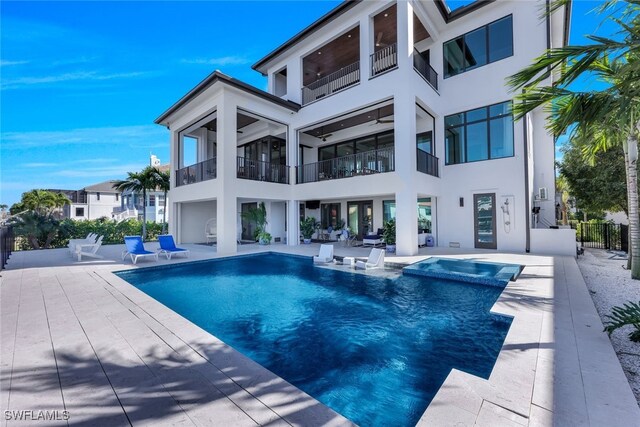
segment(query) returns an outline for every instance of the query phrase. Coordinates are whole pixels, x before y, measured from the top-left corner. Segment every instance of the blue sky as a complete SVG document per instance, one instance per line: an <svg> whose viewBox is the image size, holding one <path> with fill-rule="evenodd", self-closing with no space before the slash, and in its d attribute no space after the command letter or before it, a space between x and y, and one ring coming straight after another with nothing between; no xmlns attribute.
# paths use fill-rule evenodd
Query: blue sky
<svg viewBox="0 0 640 427"><path fill-rule="evenodd" d="M155 118L211 72L216 69L264 89L267 81L258 73L250 69L250 65L335 6L339 1L227 2L7 2L3 1L1 7L0 99L1 173L0 203L11 204L19 200L22 192L35 188L55 188L76 189L108 179L118 179L145 166L152 151L164 162L168 161L168 131L152 123ZM571 39L573 44L584 42L583 35L592 33L607 34L608 27L598 28L599 16L588 12L600 3L594 1L576 0L574 6Z"/></svg>

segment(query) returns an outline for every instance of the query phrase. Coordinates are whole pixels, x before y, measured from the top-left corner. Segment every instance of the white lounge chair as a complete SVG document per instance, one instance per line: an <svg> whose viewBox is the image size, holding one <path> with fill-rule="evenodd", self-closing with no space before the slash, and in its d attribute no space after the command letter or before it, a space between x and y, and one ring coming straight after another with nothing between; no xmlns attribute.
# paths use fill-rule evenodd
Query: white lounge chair
<svg viewBox="0 0 640 427"><path fill-rule="evenodd" d="M75 244L75 252L78 261L81 261L82 256L93 258L101 259L104 257L96 253L100 248L102 244L103 236L99 236L96 242L92 244Z"/></svg>
<svg viewBox="0 0 640 427"><path fill-rule="evenodd" d="M319 255L313 257L314 263L320 264L324 264L332 262L334 257L333 252L333 245L326 244L322 244L320 248Z"/></svg>
<svg viewBox="0 0 640 427"><path fill-rule="evenodd" d="M370 253L368 258L366 262L362 261L357 261L355 267L357 269L365 269L365 270L377 268L383 268L384 264L385 250L376 248L373 248Z"/></svg>
<svg viewBox="0 0 640 427"><path fill-rule="evenodd" d="M70 239L68 245L69 252L72 256L75 255L76 251L76 245L81 244L93 244L96 242L97 234L93 233L89 233L84 239Z"/></svg>

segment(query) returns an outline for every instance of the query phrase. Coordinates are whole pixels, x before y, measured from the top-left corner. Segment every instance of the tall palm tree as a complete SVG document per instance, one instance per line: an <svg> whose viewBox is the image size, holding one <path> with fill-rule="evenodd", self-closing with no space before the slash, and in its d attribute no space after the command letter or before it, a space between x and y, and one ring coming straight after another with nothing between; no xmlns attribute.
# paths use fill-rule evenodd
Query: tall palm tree
<svg viewBox="0 0 640 427"><path fill-rule="evenodd" d="M148 167L139 172L128 172L128 177L124 180L118 180L114 182L113 187L114 188L120 191L130 191L134 193L142 193L143 203L143 208L142 237L145 241L147 234L146 208L147 190L154 188L154 181L153 168Z"/></svg>
<svg viewBox="0 0 640 427"><path fill-rule="evenodd" d="M158 190L163 191L164 195L163 206L163 219L162 234L165 234L166 228L166 214L167 194L170 189L170 175L169 171L162 171L156 167L152 167L153 171L154 188Z"/></svg>
<svg viewBox="0 0 640 427"><path fill-rule="evenodd" d="M588 35L591 44L550 49L534 60L534 63L510 77L507 83L515 90L521 89L522 93L515 98L514 113L516 120L537 109L543 108L549 115L546 127L555 135L567 133L572 137L579 133L590 142L583 150L587 157L599 151L616 146L622 146L625 158L629 211L631 274L633 279L640 279L640 219L638 205L637 160L638 140L640 125L640 0L629 0L625 1L607 0L601 10L608 10L622 3L621 19L610 17L620 28L616 39ZM574 90L572 85L578 78L594 78L608 85L602 90ZM568 1L560 0L553 4L552 11ZM550 77L554 81L549 85Z"/></svg>

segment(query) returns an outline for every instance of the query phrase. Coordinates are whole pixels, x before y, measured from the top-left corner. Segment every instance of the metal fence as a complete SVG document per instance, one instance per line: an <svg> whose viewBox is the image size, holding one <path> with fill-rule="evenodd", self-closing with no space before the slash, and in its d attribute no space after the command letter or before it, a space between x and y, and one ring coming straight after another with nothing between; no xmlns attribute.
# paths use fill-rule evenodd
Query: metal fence
<svg viewBox="0 0 640 427"><path fill-rule="evenodd" d="M237 177L241 179L247 179L257 181L263 181L275 183L288 184L289 182L289 176L290 166L281 164L249 159L242 157L237 157Z"/></svg>
<svg viewBox="0 0 640 427"><path fill-rule="evenodd" d="M317 80L310 84L302 88L302 104L304 105L326 96L328 96L345 88L360 82L360 63L358 61Z"/></svg>
<svg viewBox="0 0 640 427"><path fill-rule="evenodd" d="M417 170L420 172L437 177L439 177L438 157L419 149L417 149Z"/></svg>
<svg viewBox="0 0 640 427"><path fill-rule="evenodd" d="M176 170L176 187L195 183L217 178L217 168L216 157Z"/></svg>
<svg viewBox="0 0 640 427"><path fill-rule="evenodd" d="M398 62L397 59L397 47L395 43L385 47L370 55L371 71L371 76L373 77L383 73L396 67Z"/></svg>
<svg viewBox="0 0 640 427"><path fill-rule="evenodd" d="M0 233L0 253L1 263L0 270L4 268L14 248L15 242L15 238L13 228L11 225L1 226Z"/></svg>
<svg viewBox="0 0 640 427"><path fill-rule="evenodd" d="M590 223L582 222L577 225L577 231L582 247L621 251L628 252L628 225L608 223Z"/></svg>
<svg viewBox="0 0 640 427"><path fill-rule="evenodd" d="M304 183L346 178L356 176L367 175L395 171L394 147L388 147L354 154L309 164L305 164L298 166L296 175L298 184Z"/></svg>

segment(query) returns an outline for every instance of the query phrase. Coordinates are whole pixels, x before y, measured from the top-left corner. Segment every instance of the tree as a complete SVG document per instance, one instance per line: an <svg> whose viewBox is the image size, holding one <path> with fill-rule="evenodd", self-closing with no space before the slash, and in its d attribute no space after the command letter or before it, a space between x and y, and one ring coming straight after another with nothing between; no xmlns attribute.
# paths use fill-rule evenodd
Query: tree
<svg viewBox="0 0 640 427"><path fill-rule="evenodd" d="M570 189L568 184L566 180L563 176L556 177L556 192L561 195L560 203L561 213L561 220L563 225L568 225L568 206L570 194Z"/></svg>
<svg viewBox="0 0 640 427"><path fill-rule="evenodd" d="M624 157L620 147L596 153L593 160L585 159L580 145L573 138L562 148L563 156L562 161L557 164L560 175L565 181L569 188L569 192L576 200L576 205L583 211L594 213L609 211L615 212L620 211L628 212Z"/></svg>
<svg viewBox="0 0 640 427"><path fill-rule="evenodd" d="M623 3L622 20L608 16L620 28L616 40L592 35L587 37L592 44L549 49L529 66L510 77L508 83L515 90L522 90L514 105L515 118L520 119L537 109L543 108L548 114L547 127L555 135L567 133L571 136L580 135L584 142L583 151L586 157L592 157L597 153L615 147L622 147L624 153L630 236L631 277L640 280L640 220L638 203L637 155L640 124L640 2L636 0L619 1L607 0L601 10L608 10ZM576 80L588 77L606 83L605 89L574 90L572 85ZM551 13L566 4L569 0L557 0L550 9Z"/></svg>
<svg viewBox="0 0 640 427"><path fill-rule="evenodd" d="M51 213L56 209L60 208L72 202L63 194L40 189L34 189L22 194L21 201L15 204L16 209L12 209L12 215L14 210L18 209L15 213L26 210L35 211L41 214Z"/></svg>
<svg viewBox="0 0 640 427"><path fill-rule="evenodd" d="M167 195L170 188L170 173L167 171L160 171L157 167L153 167L153 174L154 188L163 191L164 195L163 208L163 219L162 234L165 234L166 226L166 213Z"/></svg>
<svg viewBox="0 0 640 427"><path fill-rule="evenodd" d="M147 230L146 212L147 194L147 190L154 189L155 187L155 176L154 167L148 166L140 172L128 172L128 177L124 180L118 180L114 182L113 187L114 188L120 191L130 191L134 193L142 193L143 201L143 213L142 236L143 240L146 240Z"/></svg>

